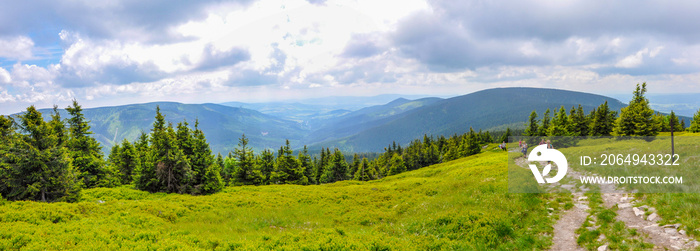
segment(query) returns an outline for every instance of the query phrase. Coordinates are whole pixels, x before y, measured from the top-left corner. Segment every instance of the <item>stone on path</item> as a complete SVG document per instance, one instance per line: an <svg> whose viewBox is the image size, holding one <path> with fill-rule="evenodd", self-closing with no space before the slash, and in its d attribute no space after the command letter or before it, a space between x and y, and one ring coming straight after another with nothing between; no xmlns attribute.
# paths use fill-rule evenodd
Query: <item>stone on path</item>
<svg viewBox="0 0 700 251"><path fill-rule="evenodd" d="M658 215L655 213L653 213L647 217L648 222L649 221L653 221L658 218Z"/></svg>
<svg viewBox="0 0 700 251"><path fill-rule="evenodd" d="M638 207L634 207L632 208L635 215L636 216L638 217L644 215L644 211L637 208Z"/></svg>
<svg viewBox="0 0 700 251"><path fill-rule="evenodd" d="M603 245L599 247L598 247L597 251L607 251L608 249L608 245Z"/></svg>

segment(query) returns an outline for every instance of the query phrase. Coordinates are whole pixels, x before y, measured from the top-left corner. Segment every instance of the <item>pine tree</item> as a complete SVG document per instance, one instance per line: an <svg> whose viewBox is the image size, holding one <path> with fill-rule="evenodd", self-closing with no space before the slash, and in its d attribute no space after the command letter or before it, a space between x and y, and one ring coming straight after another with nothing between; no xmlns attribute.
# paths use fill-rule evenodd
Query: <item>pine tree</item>
<svg viewBox="0 0 700 251"><path fill-rule="evenodd" d="M547 136L548 131L549 133L550 121L550 111L551 110L547 109L544 114L542 121L541 119L541 124L538 129L537 131L538 131L539 136ZM500 140L499 143L501 142Z"/></svg>
<svg viewBox="0 0 700 251"><path fill-rule="evenodd" d="M277 160L275 165L275 169L272 174L271 179L273 184L304 184L308 182L308 180L303 174L303 170L301 170L300 165L297 159L292 155L293 153L291 149L289 140L286 140L286 145L281 147L278 151Z"/></svg>
<svg viewBox="0 0 700 251"><path fill-rule="evenodd" d="M538 134L538 125L537 114L535 110L533 110L530 115L528 120L529 122L529 124L525 131L525 135L528 136L537 136Z"/></svg>
<svg viewBox="0 0 700 251"><path fill-rule="evenodd" d="M298 156L298 160L300 165L301 170L303 171L303 175L307 178L307 182L305 183L302 182L303 185L313 184L315 183L314 176L314 172L311 157L308 153L308 150L306 144L303 148L303 150L299 152Z"/></svg>
<svg viewBox="0 0 700 251"><path fill-rule="evenodd" d="M673 130L674 132L678 132L683 131L683 127L681 123L678 118L672 110L668 117L669 125L669 130L671 122L673 125Z"/></svg>
<svg viewBox="0 0 700 251"><path fill-rule="evenodd" d="M219 191L223 188L224 184L221 174L221 166L216 162L209 145L202 130L199 129L199 122L195 120L195 127L192 136L188 137L192 153L188 158L189 159L193 177L191 183L194 194L211 194Z"/></svg>
<svg viewBox="0 0 700 251"><path fill-rule="evenodd" d="M405 167L403 159L398 154L394 154L391 158L391 160L389 170L389 175L395 175L406 171L406 167Z"/></svg>
<svg viewBox="0 0 700 251"><path fill-rule="evenodd" d="M569 118L570 127L569 131L572 136L589 136L589 126L590 122L584 112L583 107L579 104L577 109L572 107Z"/></svg>
<svg viewBox="0 0 700 251"><path fill-rule="evenodd" d="M553 119L547 136L568 136L570 135L568 129L570 127L567 114L565 109L562 105L558 112L556 112Z"/></svg>
<svg viewBox="0 0 700 251"><path fill-rule="evenodd" d="M590 128L590 136L610 136L613 130L615 124L615 120L616 112L609 109L607 101L606 101L592 112L592 116Z"/></svg>
<svg viewBox="0 0 700 251"><path fill-rule="evenodd" d="M271 150L265 149L261 153L258 157L256 163L257 161L258 169L261 173L261 179L260 184L270 184L271 180L272 173L275 167L275 158Z"/></svg>
<svg viewBox="0 0 700 251"><path fill-rule="evenodd" d="M700 108L694 115L689 127L688 126L688 131L695 133L700 132Z"/></svg>
<svg viewBox="0 0 700 251"><path fill-rule="evenodd" d="M82 107L78 104L76 100L73 100L72 106L65 108L71 116L68 120L70 135L67 144L68 149L73 160L73 164L79 172L79 177L87 188L96 187L101 179L111 179L116 178L113 173L106 169L100 144L93 138L89 135L91 134L89 123L84 116L82 112Z"/></svg>
<svg viewBox="0 0 700 251"><path fill-rule="evenodd" d="M121 144L115 144L110 152L109 161L116 170L118 170L121 185L122 184L131 184L133 181L133 176L135 175L135 171L139 169L138 166L140 166L140 162L135 147L127 140L125 138Z"/></svg>
<svg viewBox="0 0 700 251"><path fill-rule="evenodd" d="M648 99L644 96L646 92L646 82L641 85L637 84L633 97L628 106L622 109L615 130L616 134L623 136L654 136L658 134L659 127L653 121L654 111L650 108Z"/></svg>
<svg viewBox="0 0 700 251"><path fill-rule="evenodd" d="M367 158L363 158L355 173L354 174L354 180L365 181L367 181L372 180L373 174L373 170L372 170L368 161Z"/></svg>
<svg viewBox="0 0 700 251"><path fill-rule="evenodd" d="M234 155L236 159L236 164L232 175L234 179L237 184L249 185L254 184L260 179L260 175L259 171L255 169L255 160L254 154L252 149L248 147L248 138L243 134L239 141L238 147L236 147L234 151Z"/></svg>
<svg viewBox="0 0 700 251"><path fill-rule="evenodd" d="M16 140L10 141L5 153L1 156L4 170L3 186L6 193L3 197L13 200L38 200L46 202L61 201L76 201L80 196L80 184L78 180L78 174L72 163L72 159L64 146L59 144L61 140L55 123L62 123L59 116L54 116L51 122L47 123L43 121L41 113L33 106L29 106L24 114L18 115L19 122L18 126L21 133Z"/></svg>
<svg viewBox="0 0 700 251"><path fill-rule="evenodd" d="M342 153L336 148L330 158L328 162L320 179L321 183L328 183L345 180L347 179L347 172L348 166Z"/></svg>

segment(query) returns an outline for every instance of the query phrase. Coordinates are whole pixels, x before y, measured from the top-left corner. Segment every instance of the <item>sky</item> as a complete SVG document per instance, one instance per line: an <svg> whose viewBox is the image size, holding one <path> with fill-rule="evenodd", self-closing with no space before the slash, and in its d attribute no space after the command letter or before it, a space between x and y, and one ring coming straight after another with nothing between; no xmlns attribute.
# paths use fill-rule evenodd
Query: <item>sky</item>
<svg viewBox="0 0 700 251"><path fill-rule="evenodd" d="M174 101L187 103L254 102L280 101L331 96L371 96L381 94L456 96L490 88L519 86L554 88L603 94L631 93L637 83L648 82L649 93L700 93L700 14L700 1L591 0L571 1L522 0L518 1L479 1L285 0L240 1L118 0L99 1L81 0L59 1L44 0L20 1L0 0L0 115L18 112L33 104L41 108L56 105L63 108L74 98L85 107L107 106L158 101Z"/></svg>

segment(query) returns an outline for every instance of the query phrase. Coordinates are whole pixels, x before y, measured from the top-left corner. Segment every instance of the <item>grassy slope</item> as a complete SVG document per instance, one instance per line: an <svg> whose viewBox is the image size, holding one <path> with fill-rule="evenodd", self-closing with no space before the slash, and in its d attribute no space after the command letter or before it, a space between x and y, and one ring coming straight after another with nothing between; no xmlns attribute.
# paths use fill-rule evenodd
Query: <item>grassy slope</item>
<svg viewBox="0 0 700 251"><path fill-rule="evenodd" d="M506 154L501 152L490 151L481 154L370 182L348 181L318 186L285 185L230 187L215 195L202 196L151 194L124 187L109 189L102 188L85 190L82 202L74 203L5 202L0 208L0 248L55 249L71 248L92 249L142 249L163 248L186 249L288 249L339 250L350 249L369 250L510 249L542 249L550 245L553 219L548 217L546 208L553 207L547 194L507 194Z"/></svg>

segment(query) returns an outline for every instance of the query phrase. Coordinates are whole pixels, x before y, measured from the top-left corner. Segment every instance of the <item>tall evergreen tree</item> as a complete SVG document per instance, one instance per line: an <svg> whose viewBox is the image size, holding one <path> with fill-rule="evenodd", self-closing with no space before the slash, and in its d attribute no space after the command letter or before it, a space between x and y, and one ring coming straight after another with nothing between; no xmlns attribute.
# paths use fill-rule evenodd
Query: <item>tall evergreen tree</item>
<svg viewBox="0 0 700 251"><path fill-rule="evenodd" d="M589 126L590 122L584 112L583 107L579 104L577 108L572 107L569 118L570 127L569 131L572 136L588 136L589 132Z"/></svg>
<svg viewBox="0 0 700 251"><path fill-rule="evenodd" d="M405 167L403 159L398 154L394 154L391 158L389 170L389 175L395 175L406 171L406 167Z"/></svg>
<svg viewBox="0 0 700 251"><path fill-rule="evenodd" d="M258 170L255 169L255 159L253 151L248 145L249 140L244 133L239 140L238 147L236 147L234 151L234 155L237 161L234 169L233 176L237 184L250 185L259 182L260 176L261 175Z"/></svg>
<svg viewBox="0 0 700 251"><path fill-rule="evenodd" d="M529 124L525 131L526 136L537 136L538 134L538 125L537 114L535 110L533 110L530 115L528 120L529 122Z"/></svg>
<svg viewBox="0 0 700 251"><path fill-rule="evenodd" d="M538 129L537 131L538 131L539 136L547 136L548 131L549 133L550 121L550 109L547 109L544 114L542 121L541 119L541 124Z"/></svg>
<svg viewBox="0 0 700 251"><path fill-rule="evenodd" d="M279 149L275 166L275 170L272 174L272 183L279 184L304 184L308 183L308 179L304 175L303 169L301 171L300 165L297 159L293 156L293 152L291 149L289 140L286 140L286 144Z"/></svg>
<svg viewBox="0 0 700 251"><path fill-rule="evenodd" d="M272 173L275 167L275 158L273 152L265 148L257 158L258 171L259 169L261 173L261 184L270 184Z"/></svg>
<svg viewBox="0 0 700 251"><path fill-rule="evenodd" d="M133 181L133 176L135 175L135 171L139 169L138 166L140 166L140 160L138 157L136 148L127 140L125 138L121 144L115 144L110 152L109 161L116 170L118 170L120 182L122 184L131 184Z"/></svg>
<svg viewBox="0 0 700 251"><path fill-rule="evenodd" d="M68 120L70 135L67 144L68 149L73 160L73 164L79 172L79 177L87 188L96 187L101 179L113 179L114 174L105 169L104 159L99 142L92 138L89 123L82 112L82 108L75 99L73 100L72 105L65 108L71 116Z"/></svg>
<svg viewBox="0 0 700 251"><path fill-rule="evenodd" d="M188 158L190 162L193 177L191 181L194 190L192 192L195 194L209 194L217 192L223 188L224 184L221 174L221 166L216 162L213 154L203 132L199 127L198 119L195 123L195 127L191 137L187 138L192 142L188 145L192 148L192 153Z"/></svg>
<svg viewBox="0 0 700 251"><path fill-rule="evenodd" d="M43 121L41 113L36 110L34 106L30 106L24 114L18 115L19 122L18 126L21 134L17 135L17 139L6 143L10 144L1 157L5 173L2 181L4 193L3 197L12 200L35 200L47 202L58 201L76 201L80 196L80 185L77 172L73 166L71 157L65 147L59 144L60 140L59 134L56 130L56 123L62 123L59 117L55 116L51 122L47 123Z"/></svg>
<svg viewBox="0 0 700 251"><path fill-rule="evenodd" d="M570 135L568 129L570 126L566 112L564 106L561 106L561 107L555 114L550 127L549 129L548 136L568 136Z"/></svg>
<svg viewBox="0 0 700 251"><path fill-rule="evenodd" d="M374 173L370 166L369 162L367 158L363 158L355 173L354 174L354 180L364 181L368 181L372 179L373 179Z"/></svg>
<svg viewBox="0 0 700 251"><path fill-rule="evenodd" d="M607 101L606 101L598 107L592 112L592 116L591 123L589 131L590 136L610 136L614 128L615 122L616 111L612 111L609 109Z"/></svg>
<svg viewBox="0 0 700 251"><path fill-rule="evenodd" d="M671 112L668 116L669 126L669 130L671 122L673 125L673 130L674 132L678 132L683 131L683 128L681 123L679 119L675 114L672 110Z"/></svg>
<svg viewBox="0 0 700 251"><path fill-rule="evenodd" d="M698 110L694 115L689 127L688 126L688 131L693 132L693 133L700 132L700 109L698 109Z"/></svg>
<svg viewBox="0 0 700 251"><path fill-rule="evenodd" d="M299 152L298 156L298 160L300 165L301 170L303 170L303 175L307 178L307 182L303 184L306 185L311 184L315 184L315 177L313 167L313 163L311 159L311 156L309 155L307 146L305 145L303 148L303 150Z"/></svg>
<svg viewBox="0 0 700 251"><path fill-rule="evenodd" d="M644 96L647 90L646 87L646 82L641 85L637 84L633 97L628 106L622 109L615 128L616 133L621 136L654 136L658 134L658 125L655 125L653 119L654 111L650 108L648 99Z"/></svg>
<svg viewBox="0 0 700 251"><path fill-rule="evenodd" d="M347 172L348 166L342 153L336 148L330 158L325 168L320 180L321 183L330 183L338 181L347 180Z"/></svg>

